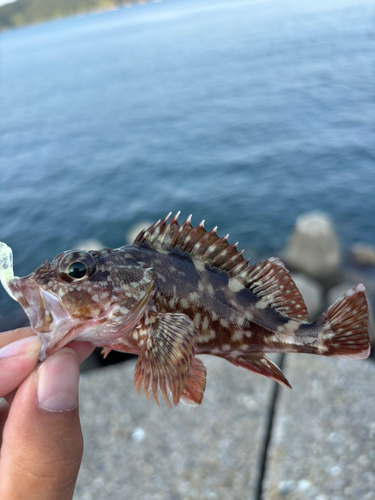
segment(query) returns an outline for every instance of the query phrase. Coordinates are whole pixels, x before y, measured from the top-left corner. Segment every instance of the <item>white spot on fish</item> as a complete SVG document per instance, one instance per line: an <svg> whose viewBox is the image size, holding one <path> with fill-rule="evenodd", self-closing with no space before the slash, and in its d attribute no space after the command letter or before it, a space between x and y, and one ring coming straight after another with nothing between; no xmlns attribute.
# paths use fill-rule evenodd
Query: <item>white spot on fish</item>
<svg viewBox="0 0 375 500"><path fill-rule="evenodd" d="M209 342L211 338L210 339L210 335L200 335L198 339L199 344L200 343L204 343Z"/></svg>
<svg viewBox="0 0 375 500"><path fill-rule="evenodd" d="M229 290L235 293L243 289L244 287L244 286L238 279L234 278L230 278L228 282L228 284Z"/></svg>
<svg viewBox="0 0 375 500"><path fill-rule="evenodd" d="M194 320L193 320L196 325L199 326L200 324L201 318L201 314L199 313L197 313L194 318Z"/></svg>
<svg viewBox="0 0 375 500"><path fill-rule="evenodd" d="M99 299L98 294L94 294L92 297L92 300L95 302L99 302Z"/></svg>
<svg viewBox="0 0 375 500"><path fill-rule="evenodd" d="M214 290L212 284L209 283L207 286L207 291L210 296L213 296L214 294Z"/></svg>
<svg viewBox="0 0 375 500"><path fill-rule="evenodd" d="M211 350L211 354L217 354L221 353L221 349L216 347L217 348L215 348Z"/></svg>
<svg viewBox="0 0 375 500"><path fill-rule="evenodd" d="M187 309L189 308L189 303L187 299L182 298L181 300L180 298L180 303L182 308Z"/></svg>
<svg viewBox="0 0 375 500"><path fill-rule="evenodd" d="M101 312L100 309L92 309L91 312L92 316L98 316L100 313Z"/></svg>
<svg viewBox="0 0 375 500"><path fill-rule="evenodd" d="M229 351L231 350L231 346L229 344L225 344L222 346L222 350L225 351Z"/></svg>
<svg viewBox="0 0 375 500"><path fill-rule="evenodd" d="M238 342L242 341L244 334L245 333L241 330L235 330L231 337L231 339L234 343L235 342L239 341Z"/></svg>
<svg viewBox="0 0 375 500"><path fill-rule="evenodd" d="M267 303L261 299L260 300L259 299L255 305L257 309L265 309L267 307Z"/></svg>
<svg viewBox="0 0 375 500"><path fill-rule="evenodd" d="M209 320L207 316L206 316L203 321L202 325L202 329L205 330L207 330L209 325Z"/></svg>
<svg viewBox="0 0 375 500"><path fill-rule="evenodd" d="M229 323L225 318L221 318L220 321L221 326L227 328L229 328Z"/></svg>
<svg viewBox="0 0 375 500"><path fill-rule="evenodd" d="M201 282L199 282L198 285L198 290L202 292L204 291L204 284Z"/></svg>
<svg viewBox="0 0 375 500"><path fill-rule="evenodd" d="M289 320L284 326L285 331L287 331L290 333L294 333L298 328L300 324L300 322L293 320Z"/></svg>
<svg viewBox="0 0 375 500"><path fill-rule="evenodd" d="M198 302L198 301L200 297L199 293L195 291L195 292L190 293L189 295L189 299L194 302Z"/></svg>
<svg viewBox="0 0 375 500"><path fill-rule="evenodd" d="M204 271L205 269L205 265L202 261L197 259L193 259L194 266L200 271Z"/></svg>

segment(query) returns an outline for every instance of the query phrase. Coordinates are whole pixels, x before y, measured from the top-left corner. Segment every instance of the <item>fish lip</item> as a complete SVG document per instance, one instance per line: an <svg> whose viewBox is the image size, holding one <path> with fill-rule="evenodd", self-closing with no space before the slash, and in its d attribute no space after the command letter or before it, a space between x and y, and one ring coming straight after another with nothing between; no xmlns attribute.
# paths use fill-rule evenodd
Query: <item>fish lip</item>
<svg viewBox="0 0 375 500"><path fill-rule="evenodd" d="M54 348L62 338L66 336L75 324L75 322L65 309L59 297L51 292L45 290L29 276L23 278L15 278L9 284L11 290L29 318L31 327L38 336L41 342L42 347L38 357L42 361L50 354L54 353Z"/></svg>

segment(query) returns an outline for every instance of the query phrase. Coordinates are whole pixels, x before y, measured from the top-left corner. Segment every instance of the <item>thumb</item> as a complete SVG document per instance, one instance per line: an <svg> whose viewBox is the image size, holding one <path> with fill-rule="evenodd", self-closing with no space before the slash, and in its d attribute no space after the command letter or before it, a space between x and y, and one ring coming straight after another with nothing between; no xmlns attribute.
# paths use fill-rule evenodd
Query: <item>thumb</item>
<svg viewBox="0 0 375 500"><path fill-rule="evenodd" d="M28 498L28 500L71 500L82 457L83 443L78 412L78 393L79 367L77 354L73 349L64 348L51 356L34 371L18 389L11 406L6 424L4 428L0 468L0 499L9 500Z"/></svg>

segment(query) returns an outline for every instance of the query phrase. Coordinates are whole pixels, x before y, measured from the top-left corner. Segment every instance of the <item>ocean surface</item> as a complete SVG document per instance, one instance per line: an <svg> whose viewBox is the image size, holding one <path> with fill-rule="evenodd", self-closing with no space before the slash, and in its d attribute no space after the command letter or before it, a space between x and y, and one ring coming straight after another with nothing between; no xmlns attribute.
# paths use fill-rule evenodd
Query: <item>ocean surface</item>
<svg viewBox="0 0 375 500"><path fill-rule="evenodd" d="M109 247L122 246L127 229L139 220L156 220L170 211L182 210L181 220L192 213L194 224L205 218L207 229L218 224L220 236L227 233L252 253L268 256L283 248L299 213L317 208L330 214L345 248L358 241L375 244L374 35L375 8L372 0L264 0L167 0L113 11L75 17L0 33L0 238L14 249L15 275L26 275L44 260L76 245L83 238L96 237ZM0 289L0 316L2 327L17 317L21 308Z"/></svg>

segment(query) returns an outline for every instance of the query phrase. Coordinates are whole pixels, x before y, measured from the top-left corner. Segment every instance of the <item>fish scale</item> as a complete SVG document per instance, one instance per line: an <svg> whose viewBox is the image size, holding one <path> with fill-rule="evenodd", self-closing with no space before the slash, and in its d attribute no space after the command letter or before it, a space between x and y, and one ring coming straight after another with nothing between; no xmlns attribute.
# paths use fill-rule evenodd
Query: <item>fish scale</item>
<svg viewBox="0 0 375 500"><path fill-rule="evenodd" d="M291 386L278 367L265 356L267 352L310 353L327 356L363 359L369 355L368 306L363 285L356 285L313 322L307 323L307 310L300 292L280 260L272 257L251 266L234 244L229 244L227 236L219 238L216 228L206 232L203 221L194 228L190 216L179 226L178 213L172 218L168 215L140 233L133 244L119 248L88 252L73 250L60 253L51 263L45 262L26 278L13 277L11 249L2 243L0 264L1 279L6 289L20 304L28 315L32 327L42 341L41 360L73 340L87 341L102 347L104 356L113 349L139 355L135 370L134 383L138 392L143 388L147 397L159 403L158 396L160 391L169 406L176 405L181 401L192 405L201 404L206 384L206 369L197 355L204 353L219 356L235 365L275 380L286 387Z"/></svg>

